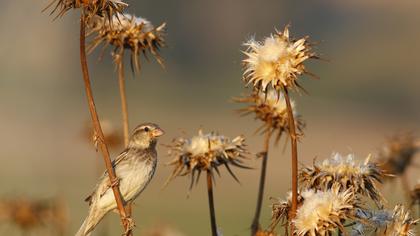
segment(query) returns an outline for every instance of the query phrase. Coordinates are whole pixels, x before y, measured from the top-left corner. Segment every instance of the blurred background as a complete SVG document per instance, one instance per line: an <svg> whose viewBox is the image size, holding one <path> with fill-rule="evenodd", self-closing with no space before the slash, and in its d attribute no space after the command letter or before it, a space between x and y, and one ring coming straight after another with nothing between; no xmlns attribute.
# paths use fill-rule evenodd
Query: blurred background
<svg viewBox="0 0 420 236"><path fill-rule="evenodd" d="M317 61L308 64L310 71L318 75L320 80L302 78L301 83L310 94L293 94L298 110L308 124L299 147L300 161L309 165L315 157L322 159L329 157L332 152L353 153L362 160L370 153L375 156L387 138L397 132L411 131L417 135L420 129L420 69L418 57L420 53L419 1L411 0L390 1L386 0L320 1L241 0L187 1L148 0L136 1L126 0L130 5L127 11L146 18L156 25L167 21L167 47L161 50L167 69L162 69L154 60L142 61L142 72L134 78L127 67L127 91L131 128L144 121L157 122L167 133L159 142L167 145L173 138L184 134L194 135L200 127L205 131L215 130L232 137L244 133L251 152L256 153L262 150L262 137L253 133L260 124L251 117L241 118L233 111L243 106L230 102L231 98L245 92L241 77L242 43L254 35L258 40L291 22L291 34L296 37L309 35L312 41L319 43L315 50L329 62ZM24 196L33 199L45 199L58 198L67 218L65 235L73 235L80 225L87 212L87 205L83 200L91 191L104 168L101 159L87 139L86 132L90 120L81 75L78 50L79 30L78 11L73 11L54 22L48 14L40 11L50 2L26 0L19 1L1 0L0 5L0 105L1 110L0 123L0 198L12 198ZM164 164L170 160L165 146L159 146L159 165L154 180L136 202L134 215L137 226L135 235L142 235L158 226L165 225L185 235L209 235L207 197L203 182L188 195L188 178L178 178L163 189L163 184L172 169ZM252 158L248 163L255 170L236 170L242 184L238 184L225 172L217 179L215 193L218 224L224 235L247 235L255 207L260 162ZM98 52L88 56L95 97L100 118L107 121L122 134L118 83L113 63L108 50L100 62ZM277 146L273 146L270 153L267 188L262 217L265 226L270 221L270 197L284 197L291 186L289 146L283 146L284 140ZM120 235L121 229L117 214L110 214L98 230L98 235ZM385 185L384 190L391 206L402 199L391 192L402 191L398 180ZM0 235L28 235L6 220L0 223ZM409 184L413 186L420 177L418 168L414 167L409 170ZM38 227L31 235L47 235L44 227ZM115 156L123 147L116 145L111 150Z"/></svg>

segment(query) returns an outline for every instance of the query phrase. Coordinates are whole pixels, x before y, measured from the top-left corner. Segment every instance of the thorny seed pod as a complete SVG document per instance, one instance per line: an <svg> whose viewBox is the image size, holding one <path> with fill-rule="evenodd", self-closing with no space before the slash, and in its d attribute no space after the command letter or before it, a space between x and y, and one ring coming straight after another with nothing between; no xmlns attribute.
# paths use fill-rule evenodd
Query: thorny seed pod
<svg viewBox="0 0 420 236"><path fill-rule="evenodd" d="M312 51L311 47L306 37L296 40L290 39L289 34L289 26L286 26L282 32L277 32L269 37L265 38L264 42L258 42L254 38L243 44L248 48L244 53L247 57L243 60L244 64L244 81L251 84L258 89L265 91L268 85L270 85L278 91L282 88L295 88L300 87L297 81L298 76L307 73L305 74L313 75L307 71L303 63L308 59L313 58L319 58Z"/></svg>
<svg viewBox="0 0 420 236"><path fill-rule="evenodd" d="M289 131L287 108L283 93L282 92L278 92L273 89L268 89L264 91L253 90L250 96L245 97L235 98L234 100L237 102L244 103L248 104L248 106L239 110L241 115L247 115L255 112L255 119L259 119L265 123L256 131L262 131L263 133L270 132L276 132L277 130L276 142L280 139L282 134ZM303 130L305 126L303 119L297 114L294 102L291 100L292 109L294 114L296 126L299 135L303 135Z"/></svg>
<svg viewBox="0 0 420 236"><path fill-rule="evenodd" d="M331 188L334 183L338 183L341 190L351 189L356 193L366 196L373 200L376 204L380 205L383 203L384 199L379 191L377 187L377 183L381 183L383 178L385 175L378 165L370 161L370 157L369 155L363 163L359 163L354 160L354 156L350 153L346 158L337 153L334 153L330 159L327 159L320 163L318 163L314 160L313 166L307 166L302 168L299 175L299 181L302 185L303 188L325 190Z"/></svg>
<svg viewBox="0 0 420 236"><path fill-rule="evenodd" d="M158 52L161 47L165 45L164 37L166 22L156 27L155 27L148 21L146 19L127 14L118 14L112 17L110 24L104 24L105 18L101 17L95 17L91 22L89 35L93 34L95 35L91 43L88 48L88 52L92 52L97 46L103 43L105 47L109 45L114 46L113 54L115 59L122 60L124 51L126 49L131 51L131 64L133 71L139 72L140 66L139 57L141 53L147 58L147 52L149 52L155 57L159 64L163 66L163 60Z"/></svg>
<svg viewBox="0 0 420 236"><path fill-rule="evenodd" d="M127 4L121 1L117 0L53 0L44 10L49 9L47 8L53 7L52 12L51 10L50 16L56 13L56 18L61 17L69 10L74 9L81 8L84 12L88 18L90 18L96 15L99 16L104 17L109 20L117 13L121 13L124 8L128 6Z"/></svg>
<svg viewBox="0 0 420 236"><path fill-rule="evenodd" d="M298 208L296 217L293 221L295 228L295 233L299 236L325 236L338 229L343 233L345 230L342 222L353 218L354 206L356 201L356 197L351 188L344 191L340 191L340 186L336 184L331 189L324 191L317 191L311 190L302 192L303 204Z"/></svg>
<svg viewBox="0 0 420 236"><path fill-rule="evenodd" d="M420 151L420 146L416 142L414 137L410 134L403 134L401 135L396 135L390 138L379 154L379 163L384 163L380 166L389 174L396 175L402 175L408 167L412 164L413 158L418 151Z"/></svg>
<svg viewBox="0 0 420 236"><path fill-rule="evenodd" d="M230 165L242 168L250 168L243 164L243 160L247 158L246 155L247 154L245 142L245 138L242 136L238 136L232 140L226 137L213 132L205 134L200 130L197 136L195 136L189 139L183 138L174 139L170 146L169 154L175 158L168 164L174 166L174 169L167 182L178 176L183 176L191 174L191 181L190 190L195 182L198 182L200 175L202 171L210 171L213 176L213 171L220 175L218 168L223 165L237 182L238 180L232 171Z"/></svg>
<svg viewBox="0 0 420 236"><path fill-rule="evenodd" d="M375 232L380 233L374 235L393 236L415 236L414 227L419 221L420 219L414 220L410 215L409 211L405 209L402 205L396 205L393 211L384 210L374 211L363 210L356 213L356 217L359 218L359 222L354 226L352 227L351 236L358 236L371 235L365 233L371 232Z"/></svg>

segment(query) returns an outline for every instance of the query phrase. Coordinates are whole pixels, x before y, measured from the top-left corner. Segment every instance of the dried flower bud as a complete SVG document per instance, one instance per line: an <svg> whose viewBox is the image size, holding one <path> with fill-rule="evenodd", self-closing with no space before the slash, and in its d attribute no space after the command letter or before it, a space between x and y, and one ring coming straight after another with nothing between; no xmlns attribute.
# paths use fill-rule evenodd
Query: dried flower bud
<svg viewBox="0 0 420 236"><path fill-rule="evenodd" d="M140 68L139 56L142 52L146 57L146 53L149 52L155 57L159 64L163 65L163 60L160 56L158 51L165 43L164 38L166 22L157 27L155 27L146 19L127 14L118 14L113 16L109 25L105 23L106 19L102 17L95 17L90 23L90 30L89 34L93 34L95 35L87 51L91 52L100 44L110 45L114 47L113 52L117 59L122 59L125 48L131 52L131 61L132 69L138 72Z"/></svg>
<svg viewBox="0 0 420 236"><path fill-rule="evenodd" d="M117 0L52 0L52 2L43 10L45 10L51 7L56 3L51 12L50 15L57 13L55 18L62 17L68 10L74 9L81 8L85 15L90 18L96 15L99 16L104 17L108 20L112 18L114 14L122 12L124 8L128 6L127 4L121 1Z"/></svg>
<svg viewBox="0 0 420 236"><path fill-rule="evenodd" d="M219 173L218 167L224 165L235 180L238 180L231 170L229 165L231 165L242 168L249 168L243 165L243 159L246 159L246 153L245 138L242 136L238 136L232 140L226 137L213 132L211 133L205 134L200 130L197 136L195 136L189 139L181 138L174 139L170 146L169 154L175 158L168 164L176 167L168 180L169 181L177 176L183 176L191 174L191 184L190 189L193 185L195 179L197 182L202 171L210 171L213 175L213 170ZM194 178L198 172L197 179Z"/></svg>
<svg viewBox="0 0 420 236"><path fill-rule="evenodd" d="M349 154L346 158L337 153L334 153L330 159L327 159L320 163L314 161L313 166L307 166L301 169L299 176L299 180L303 187L313 189L325 190L331 188L334 183L338 183L342 191L351 188L354 192L368 197L378 204L382 204L383 198L377 187L377 183L381 183L383 178L385 175L378 165L370 161L370 157L369 155L363 163L356 162L353 155Z"/></svg>
<svg viewBox="0 0 420 236"><path fill-rule="evenodd" d="M303 63L308 59L313 58L317 58L313 52L307 40L307 37L296 40L290 39L288 26L286 26L282 32L277 32L269 37L265 38L264 42L259 42L252 39L245 43L244 45L248 47L244 53L247 57L243 60L244 64L244 80L258 89L265 91L268 85L270 85L278 91L283 87L292 88L300 87L297 81L298 76L308 72L307 72Z"/></svg>
<svg viewBox="0 0 420 236"><path fill-rule="evenodd" d="M284 132L289 132L288 117L287 108L283 93L282 92L278 92L273 89L267 89L267 91L261 91L254 90L251 95L247 96L248 97L235 98L236 102L244 103L248 104L248 106L239 110L242 115L247 115L253 113L255 114L255 119L259 119L265 123L257 130L262 130L263 133L268 132L277 132L276 142L278 141L283 133ZM298 114L295 107L295 103L291 101L292 108L297 130L299 132L298 135L303 135L303 130L305 126L304 122Z"/></svg>
<svg viewBox="0 0 420 236"><path fill-rule="evenodd" d="M307 236L328 235L328 233L339 229L343 232L345 231L342 222L352 218L356 198L351 188L344 191L340 191L340 185L334 185L330 190L322 191L310 191L302 192L303 204L298 208L296 217L293 221L295 228L295 233L299 236Z"/></svg>

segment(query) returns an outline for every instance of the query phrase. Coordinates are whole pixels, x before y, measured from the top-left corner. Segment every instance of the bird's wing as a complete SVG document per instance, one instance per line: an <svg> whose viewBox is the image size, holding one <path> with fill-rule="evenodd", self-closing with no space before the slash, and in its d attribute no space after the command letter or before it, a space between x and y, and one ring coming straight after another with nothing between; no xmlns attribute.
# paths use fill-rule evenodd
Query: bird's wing
<svg viewBox="0 0 420 236"><path fill-rule="evenodd" d="M92 204L93 196L98 192L102 194L106 192L111 186L111 184L110 184L107 171L104 172L104 173L99 180L99 181L92 193L87 197L85 199L86 203L87 201L90 206ZM112 161L112 165L115 171L115 168L118 164L119 163L126 158L128 150L129 149L125 149L124 151L119 154L116 159Z"/></svg>

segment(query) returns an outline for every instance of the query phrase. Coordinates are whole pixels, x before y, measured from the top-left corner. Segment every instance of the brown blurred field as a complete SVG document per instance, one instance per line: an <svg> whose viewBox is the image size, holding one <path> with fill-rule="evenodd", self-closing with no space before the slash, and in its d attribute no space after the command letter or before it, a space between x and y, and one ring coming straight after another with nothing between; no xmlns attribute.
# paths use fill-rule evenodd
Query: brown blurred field
<svg viewBox="0 0 420 236"><path fill-rule="evenodd" d="M348 3L333 1L312 1L308 2L239 0L227 1L179 1L149 0L144 1L127 1L131 6L129 10L158 24L164 21L168 24L167 47L161 51L168 67L164 71L152 59L150 63L144 63L139 77L127 79L129 113L132 127L141 122L150 121L158 123L166 132L160 143L167 143L182 133L195 134L200 127L207 131L216 130L229 136L246 135L250 150L254 153L261 151L262 139L253 133L259 124L250 117L240 118L233 111L241 106L229 101L244 92L241 80L241 43L253 35L260 38L290 22L292 34L298 36L309 35L313 41L320 42L316 49L328 62L321 61L310 64L310 70L319 76L321 81L306 79L301 83L310 94L294 94L299 110L308 125L299 149L301 163L310 163L314 157L321 159L329 157L334 150L345 154L351 152L363 159L370 153L375 155L388 136L400 131L412 131L419 136L420 126L420 70L418 56L420 52L419 1L352 1ZM68 235L73 235L86 214L87 206L83 200L94 186L103 164L91 145L84 138L83 128L89 119L78 60L78 15L74 12L56 21L41 11L48 1L23 1L1 0L0 7L0 113L0 196L29 196L35 198L62 197L67 202L70 222ZM167 149L160 145L158 171L152 183L137 201L135 208L136 235L161 224L169 225L188 235L206 235L209 230L207 199L202 183L187 196L188 179L178 178L163 190L163 184L172 170L164 164L171 159L166 155ZM256 170L237 170L242 185L237 184L225 171L216 183L216 208L219 225L224 235L247 235L255 206L259 163L252 157L249 163ZM89 59L99 115L120 127L120 112L117 82L114 67L107 51L103 61L98 61L99 54L92 54ZM283 197L290 187L290 164L289 145L284 149L283 141L270 152L267 195L262 219L266 224L270 218L269 197ZM401 186L397 181L384 187L390 206L403 199ZM118 215L112 214L99 232L109 230L109 235L120 234ZM16 228L9 224L0 222L0 235L22 235ZM411 168L409 173L411 186L420 178L419 168ZM39 229L32 235L45 235L44 229ZM414 162L420 163L419 156Z"/></svg>

